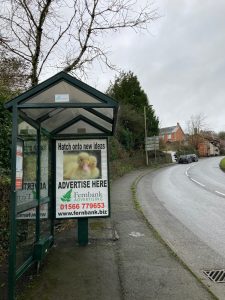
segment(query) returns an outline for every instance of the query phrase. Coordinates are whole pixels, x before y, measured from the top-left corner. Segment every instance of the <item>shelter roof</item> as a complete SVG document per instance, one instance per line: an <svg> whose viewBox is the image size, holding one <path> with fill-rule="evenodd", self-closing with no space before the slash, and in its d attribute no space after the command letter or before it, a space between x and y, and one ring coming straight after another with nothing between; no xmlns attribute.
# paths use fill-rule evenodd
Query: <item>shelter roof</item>
<svg viewBox="0 0 225 300"><path fill-rule="evenodd" d="M61 72L57 74L6 103L5 107L11 110L14 105L18 108L20 116L26 121L32 125L40 126L54 136L67 135L92 135L105 136L112 135L115 129L118 108L119 106L115 100L101 92L75 78L65 72Z"/></svg>

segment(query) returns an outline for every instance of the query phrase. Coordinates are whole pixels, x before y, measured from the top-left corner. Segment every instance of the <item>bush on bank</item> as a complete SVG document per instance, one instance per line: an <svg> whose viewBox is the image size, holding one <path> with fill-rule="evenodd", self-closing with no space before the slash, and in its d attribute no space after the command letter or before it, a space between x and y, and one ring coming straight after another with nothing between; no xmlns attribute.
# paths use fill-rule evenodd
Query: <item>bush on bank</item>
<svg viewBox="0 0 225 300"><path fill-rule="evenodd" d="M225 158L223 158L220 162L220 167L225 173Z"/></svg>
<svg viewBox="0 0 225 300"><path fill-rule="evenodd" d="M7 252L8 248L9 234L9 208L10 188L10 183L7 177L0 177L0 264L5 259Z"/></svg>

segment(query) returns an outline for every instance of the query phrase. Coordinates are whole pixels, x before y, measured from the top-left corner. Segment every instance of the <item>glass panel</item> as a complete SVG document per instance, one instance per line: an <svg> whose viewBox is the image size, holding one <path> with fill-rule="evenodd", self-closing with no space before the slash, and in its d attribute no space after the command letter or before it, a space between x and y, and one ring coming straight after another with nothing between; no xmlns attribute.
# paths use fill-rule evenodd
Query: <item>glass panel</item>
<svg viewBox="0 0 225 300"><path fill-rule="evenodd" d="M52 108L37 109L31 108L33 109L22 109L21 111L25 113L28 116L34 120L38 120L37 119L44 116L49 113L50 115L53 110Z"/></svg>
<svg viewBox="0 0 225 300"><path fill-rule="evenodd" d="M104 120L90 112L84 109L72 108L68 108L70 109L65 109L59 113L54 115L50 118L43 122L42 125L46 130L51 131L52 131L57 128L74 119L78 116L83 116L101 126L111 131L112 129L112 124Z"/></svg>
<svg viewBox="0 0 225 300"><path fill-rule="evenodd" d="M96 109L96 111L101 113L106 116L112 119L113 117L113 108L94 108L95 111Z"/></svg>
<svg viewBox="0 0 225 300"><path fill-rule="evenodd" d="M18 133L19 138L23 143L22 151L23 161L23 170L22 183L20 187L19 184L16 193L16 205L17 213L16 217L17 225L16 240L17 244L16 261L16 266L18 267L22 265L32 254L33 248L36 238L36 208L37 204L36 195L36 174L37 152L37 132L35 128L34 128L26 122L19 120Z"/></svg>
<svg viewBox="0 0 225 300"><path fill-rule="evenodd" d="M50 215L51 217L50 211L51 207L51 203L49 202L50 203L45 203L40 206L40 219L41 217L40 224L40 239L49 237L51 233L51 220Z"/></svg>
<svg viewBox="0 0 225 300"><path fill-rule="evenodd" d="M69 101L71 103L78 103L82 102L87 103L102 103L97 99L96 99L85 92L71 85L64 81L61 81L44 91L28 100L27 103L55 103L55 95L59 95L64 96L62 99L67 99L69 95ZM63 95L68 95L67 97ZM61 102L65 102L65 100L64 101Z"/></svg>
<svg viewBox="0 0 225 300"><path fill-rule="evenodd" d="M65 123L70 121L80 115L79 109L73 108L75 109L69 108L71 109L65 109L58 114L54 115L49 119L48 119L42 123L42 126L48 130L51 131L65 124Z"/></svg>
<svg viewBox="0 0 225 300"><path fill-rule="evenodd" d="M59 133L60 134L71 134L82 133L83 129L85 129L85 133L88 134L98 133L101 134L104 132L102 131L101 131L83 121L78 121L78 122L64 130Z"/></svg>
<svg viewBox="0 0 225 300"><path fill-rule="evenodd" d="M49 185L51 181L50 179L51 173L51 159L50 142L48 138L42 132L41 137L41 164L40 168L41 174L41 191L40 189L41 201L47 202L46 201L46 199L49 199L50 195L50 190L51 190ZM50 212L51 204L49 201L48 203L44 203L40 205L40 238L48 238L51 233L51 221L50 216L51 216Z"/></svg>
<svg viewBox="0 0 225 300"><path fill-rule="evenodd" d="M21 211L22 209L26 208L26 205L30 205L34 206L37 205L36 200L36 174L37 152L36 154L37 148L37 142L36 144L37 133L36 129L32 127L32 126L25 122L20 120L18 128L19 132L18 133L20 140L23 141L23 172L22 185L22 189L18 189L16 192L17 207L17 211Z"/></svg>
<svg viewBox="0 0 225 300"><path fill-rule="evenodd" d="M48 191L48 185L49 167L49 141L47 137L45 135L41 134L41 146L40 144L41 151L41 155L40 164L41 162L40 169L40 177L41 175L40 182L40 198L44 198L49 196Z"/></svg>
<svg viewBox="0 0 225 300"><path fill-rule="evenodd" d="M17 232L16 239L17 243L16 256L16 266L17 268L23 264L32 254L33 248L35 241L36 236L35 233L35 229L36 223L35 216L36 214L34 209L30 210L29 210L17 215Z"/></svg>
<svg viewBox="0 0 225 300"><path fill-rule="evenodd" d="M111 124L97 116L96 116L93 114L89 112L84 109L82 109L80 110L82 115L86 117L88 119L105 128L108 130L112 130L112 124Z"/></svg>

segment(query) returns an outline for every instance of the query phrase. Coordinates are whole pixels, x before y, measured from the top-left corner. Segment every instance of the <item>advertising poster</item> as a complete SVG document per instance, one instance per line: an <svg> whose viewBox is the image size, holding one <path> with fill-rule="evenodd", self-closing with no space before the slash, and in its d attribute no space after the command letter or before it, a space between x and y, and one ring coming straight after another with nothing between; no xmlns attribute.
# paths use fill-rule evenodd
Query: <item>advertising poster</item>
<svg viewBox="0 0 225 300"><path fill-rule="evenodd" d="M81 139L79 140L60 140L56 141L56 218L104 217L109 215L108 175L107 141L106 139Z"/></svg>
<svg viewBox="0 0 225 300"><path fill-rule="evenodd" d="M16 190L18 190L22 189L23 183L23 141L19 139L17 139L16 156Z"/></svg>
<svg viewBox="0 0 225 300"><path fill-rule="evenodd" d="M37 157L36 150L36 141L25 141L24 145L23 166L23 180L22 189L18 190L16 196L17 203L17 207L19 208L31 202L36 200L36 161ZM40 191L40 197L43 198L48 197L48 150L49 152L48 146L48 142L43 141L41 145L41 163L40 170L41 174ZM36 208L33 208L17 214L17 219L36 219ZM40 218L44 219L48 218L48 203L43 203L45 204L40 205Z"/></svg>

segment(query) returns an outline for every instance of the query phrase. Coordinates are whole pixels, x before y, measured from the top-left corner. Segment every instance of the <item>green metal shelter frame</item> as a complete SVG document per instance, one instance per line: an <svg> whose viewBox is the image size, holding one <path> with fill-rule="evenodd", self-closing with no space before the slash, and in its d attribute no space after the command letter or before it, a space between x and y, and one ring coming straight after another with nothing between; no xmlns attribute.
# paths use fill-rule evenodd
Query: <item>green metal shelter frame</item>
<svg viewBox="0 0 225 300"><path fill-rule="evenodd" d="M10 238L9 261L9 299L13 300L15 296L16 281L35 263L39 264L54 242L54 229L55 165L55 140L62 139L109 137L114 134L117 119L118 103L113 99L64 72L61 72L6 103L5 107L11 111L13 120L12 133L12 167L10 213ZM31 179L24 179L19 190L17 179L17 153L18 139L24 143L23 151L29 167L27 172ZM43 164L46 170L47 186L43 195L42 176ZM80 219L80 231L87 231L87 223L84 219ZM24 255L28 242L27 233L30 227L32 232L28 251ZM47 220L41 217L41 207L46 207ZM20 218L23 214L33 217L27 219ZM22 240L25 247L20 251L20 240ZM26 190L24 186L29 187L32 191ZM43 227L47 229L43 235Z"/></svg>

